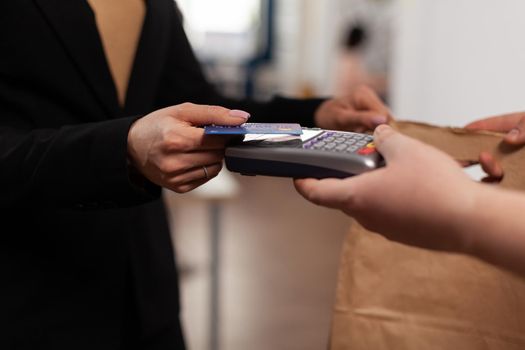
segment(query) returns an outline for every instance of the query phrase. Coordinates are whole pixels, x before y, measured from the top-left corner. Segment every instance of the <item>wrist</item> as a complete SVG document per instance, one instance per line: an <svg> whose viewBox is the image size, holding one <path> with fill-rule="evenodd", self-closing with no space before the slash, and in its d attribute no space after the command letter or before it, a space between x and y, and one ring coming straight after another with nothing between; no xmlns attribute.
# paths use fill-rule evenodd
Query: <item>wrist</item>
<svg viewBox="0 0 525 350"><path fill-rule="evenodd" d="M141 118L137 118L130 126L128 133L127 144L127 159L128 177L131 184L136 188L145 189L150 187L151 182L144 173L139 151L140 141L140 135L138 135L137 128L139 121L140 123Z"/></svg>
<svg viewBox="0 0 525 350"><path fill-rule="evenodd" d="M486 185L471 181L461 193L462 200L454 219L455 223L455 235L458 239L458 252L469 255L475 255L479 242L481 227L485 224L482 222L483 212L485 207L484 203L490 200L490 195L486 191L491 189Z"/></svg>
<svg viewBox="0 0 525 350"><path fill-rule="evenodd" d="M328 126L325 122L324 114L324 110L326 109L327 104L331 103L328 99L327 101L322 102L316 110L315 110L313 118L315 126L325 129L333 129Z"/></svg>
<svg viewBox="0 0 525 350"><path fill-rule="evenodd" d="M321 103L317 109L316 108L313 115L313 119L315 126L320 127L320 112L322 109L325 102L322 103L322 105Z"/></svg>
<svg viewBox="0 0 525 350"><path fill-rule="evenodd" d="M128 132L127 141L127 160L128 168L133 168L138 172L137 162L138 158L138 153L136 149L136 140L135 129L137 124L140 119L140 118L136 120L130 125L130 127Z"/></svg>

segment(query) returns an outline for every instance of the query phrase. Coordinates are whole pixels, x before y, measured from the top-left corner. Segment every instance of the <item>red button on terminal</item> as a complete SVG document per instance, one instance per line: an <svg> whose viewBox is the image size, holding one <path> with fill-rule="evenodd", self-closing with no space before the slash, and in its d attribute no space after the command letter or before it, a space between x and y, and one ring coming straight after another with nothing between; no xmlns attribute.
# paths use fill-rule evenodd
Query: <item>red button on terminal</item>
<svg viewBox="0 0 525 350"><path fill-rule="evenodd" d="M375 152L376 150L377 149L373 148L365 147L367 148L363 148L358 151L358 154L361 155L369 155Z"/></svg>

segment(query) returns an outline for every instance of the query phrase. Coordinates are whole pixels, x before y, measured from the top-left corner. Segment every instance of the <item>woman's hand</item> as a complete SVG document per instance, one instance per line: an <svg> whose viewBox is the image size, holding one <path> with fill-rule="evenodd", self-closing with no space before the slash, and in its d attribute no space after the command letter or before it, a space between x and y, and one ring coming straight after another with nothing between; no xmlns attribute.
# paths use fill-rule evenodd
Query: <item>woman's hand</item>
<svg viewBox="0 0 525 350"><path fill-rule="evenodd" d="M131 163L141 174L152 182L158 185L179 193L189 192L216 177L222 168L225 146L231 138L222 136L213 136L205 135L203 129L196 126L213 125L240 125L246 122L249 117L248 113L241 111L228 109L216 106L207 106L185 103L156 111L136 121L132 126L128 135L128 152Z"/></svg>
<svg viewBox="0 0 525 350"><path fill-rule="evenodd" d="M358 132L363 132L369 130L373 130L379 125L387 123L392 119L390 111L383 103L374 91L367 87L363 86L357 89L354 93L348 96L336 98L326 101L316 110L315 119L316 125L324 129L333 130L348 130Z"/></svg>

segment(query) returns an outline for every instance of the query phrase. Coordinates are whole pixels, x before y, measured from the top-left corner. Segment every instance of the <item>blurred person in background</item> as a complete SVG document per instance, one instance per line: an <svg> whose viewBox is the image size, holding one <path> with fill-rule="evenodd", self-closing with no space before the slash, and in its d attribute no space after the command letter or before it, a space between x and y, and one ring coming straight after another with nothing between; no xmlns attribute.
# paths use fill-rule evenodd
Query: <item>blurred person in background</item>
<svg viewBox="0 0 525 350"><path fill-rule="evenodd" d="M8 349L184 349L179 313L177 274L161 188L183 193L202 185L220 172L227 138L205 137L201 126L209 124L237 125L246 121L250 113L254 122L298 122L306 126L317 125L324 128L359 130L370 129L388 120L390 113L373 92L367 88L358 89L352 96L331 100L298 100L277 98L267 103L223 98L205 78L185 34L173 0L75 0L67 1L21 0L0 3L0 142L2 229L0 249L0 272L4 279L0 294L1 315L0 348Z"/></svg>
<svg viewBox="0 0 525 350"><path fill-rule="evenodd" d="M365 52L366 52L371 35L364 23L357 22L349 26L344 36L341 49L338 60L336 75L336 84L335 95L347 95L352 93L360 86L365 85L370 87L384 99L386 98L387 88L387 77L383 74L375 73L371 72L367 65Z"/></svg>

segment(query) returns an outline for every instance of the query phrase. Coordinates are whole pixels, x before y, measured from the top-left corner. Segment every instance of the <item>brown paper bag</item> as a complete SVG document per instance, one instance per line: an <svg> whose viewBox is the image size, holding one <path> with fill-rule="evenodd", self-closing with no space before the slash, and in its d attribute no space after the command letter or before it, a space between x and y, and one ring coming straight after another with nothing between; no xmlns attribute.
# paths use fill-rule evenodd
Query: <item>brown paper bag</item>
<svg viewBox="0 0 525 350"><path fill-rule="evenodd" d="M466 256L434 252L406 246L386 240L354 223L344 245L340 267L331 338L331 350L454 349L471 350L525 349L525 279ZM492 151L500 159L506 174L501 186L525 190L525 149L501 145L502 134L466 131L462 129L440 128L418 123L393 123L394 127L404 133L440 148L458 160L475 161L482 150Z"/></svg>

